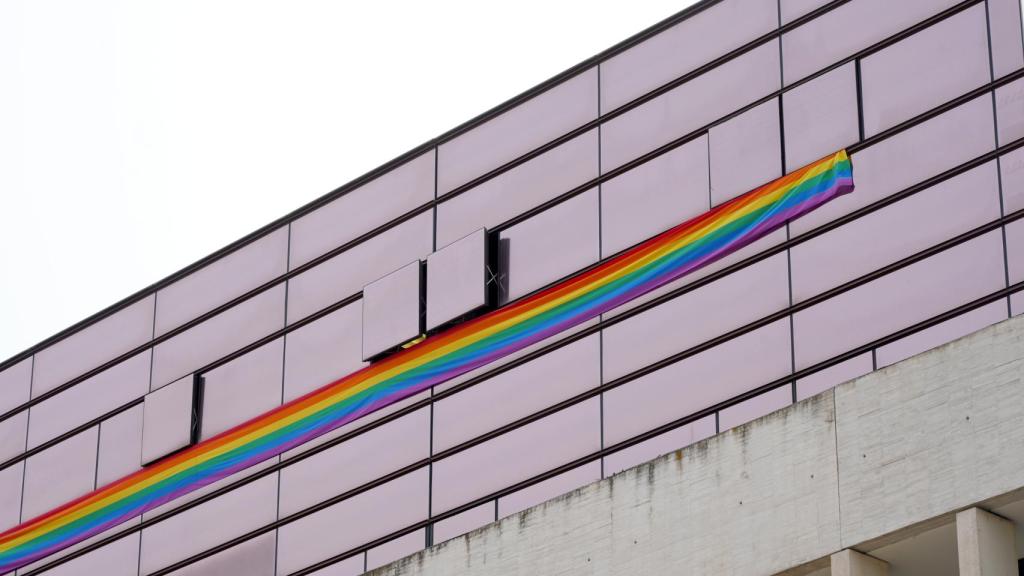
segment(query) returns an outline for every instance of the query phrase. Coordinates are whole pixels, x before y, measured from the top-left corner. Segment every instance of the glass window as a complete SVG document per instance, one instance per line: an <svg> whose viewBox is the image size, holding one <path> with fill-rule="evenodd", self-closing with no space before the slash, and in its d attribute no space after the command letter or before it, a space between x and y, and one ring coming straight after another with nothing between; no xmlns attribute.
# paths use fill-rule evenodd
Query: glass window
<svg viewBox="0 0 1024 576"><path fill-rule="evenodd" d="M1006 319L1008 311L1007 304L1003 299L958 316L934 326L878 348L876 352L877 367L881 368L952 341L988 326Z"/></svg>
<svg viewBox="0 0 1024 576"><path fill-rule="evenodd" d="M785 84L790 84L899 32L950 6L957 4L958 0L921 0L894 2L890 0L853 0L814 19L785 34L782 40Z"/></svg>
<svg viewBox="0 0 1024 576"><path fill-rule="evenodd" d="M719 429L723 431L736 427L776 411L792 404L792 387L788 385L772 390L719 411Z"/></svg>
<svg viewBox="0 0 1024 576"><path fill-rule="evenodd" d="M778 254L605 329L603 343L604 380L610 381L778 310L785 308L789 302L789 280L786 254Z"/></svg>
<svg viewBox="0 0 1024 576"><path fill-rule="evenodd" d="M142 463L147 464L155 461L190 444L194 421L193 417L194 399L194 378L190 375L147 395L144 402L144 420L142 450Z"/></svg>
<svg viewBox="0 0 1024 576"><path fill-rule="evenodd" d="M1024 136L1024 78L995 89L999 145L1004 145Z"/></svg>
<svg viewBox="0 0 1024 576"><path fill-rule="evenodd" d="M526 295L555 281L576 272L599 259L599 191L595 188L549 209L500 233L498 255L502 276L500 280L500 300L502 304Z"/></svg>
<svg viewBox="0 0 1024 576"><path fill-rule="evenodd" d="M779 52L777 41L771 41L701 75L603 124L601 134L601 170L608 171L689 133L774 91L779 89Z"/></svg>
<svg viewBox="0 0 1024 576"><path fill-rule="evenodd" d="M782 94L784 121L787 173L793 171L859 140L858 109L855 64L851 62Z"/></svg>
<svg viewBox="0 0 1024 576"><path fill-rule="evenodd" d="M792 235L800 234L875 202L992 150L995 144L991 96L985 95L853 154L851 158L856 188L854 192L836 199L824 206L792 222L790 226Z"/></svg>
<svg viewBox="0 0 1024 576"><path fill-rule="evenodd" d="M433 541L436 545L496 521L496 506L494 501L490 501L433 524Z"/></svg>
<svg viewBox="0 0 1024 576"><path fill-rule="evenodd" d="M899 270L795 314L794 329L797 369L801 369L985 295L1003 287L1005 282L1001 233L997 230Z"/></svg>
<svg viewBox="0 0 1024 576"><path fill-rule="evenodd" d="M1008 271L1010 284L1015 284L1024 280L1024 220L1019 219L1005 226L1005 234L1007 249Z"/></svg>
<svg viewBox="0 0 1024 576"><path fill-rule="evenodd" d="M600 427L599 398L592 398L453 455L434 464L432 483L433 496L432 507L434 513L444 512L464 503L537 475L600 449Z"/></svg>
<svg viewBox="0 0 1024 576"><path fill-rule="evenodd" d="M869 137L987 83L990 79L985 5L978 4L861 60L863 110L865 135Z"/></svg>
<svg viewBox="0 0 1024 576"><path fill-rule="evenodd" d="M438 194L442 195L596 118L598 103L597 68L591 68L441 145L438 149Z"/></svg>
<svg viewBox="0 0 1024 576"><path fill-rule="evenodd" d="M583 134L484 182L465 192L443 202L437 207L437 246L445 246L483 227L493 228L516 216L576 187L598 176L598 135L595 129Z"/></svg>
<svg viewBox="0 0 1024 576"><path fill-rule="evenodd" d="M142 530L140 574L147 575L276 520L277 496L277 475L271 475L256 480Z"/></svg>
<svg viewBox="0 0 1024 576"><path fill-rule="evenodd" d="M202 406L201 439L210 438L280 405L282 397L283 339L279 338L242 356L203 374L204 384Z"/></svg>
<svg viewBox="0 0 1024 576"><path fill-rule="evenodd" d="M434 452L442 451L585 391L600 383L600 335L594 334L510 370L436 402L434 406Z"/></svg>
<svg viewBox="0 0 1024 576"><path fill-rule="evenodd" d="M193 319L285 273L288 265L288 227L284 226L221 258L158 291L156 302L156 336L160 335Z"/></svg>
<svg viewBox="0 0 1024 576"><path fill-rule="evenodd" d="M780 0L781 20L782 24L786 24L816 9L829 3L829 0Z"/></svg>
<svg viewBox="0 0 1024 576"><path fill-rule="evenodd" d="M600 186L602 206L601 215L602 257L608 257L709 210L709 175L707 139L705 135L640 165Z"/></svg>
<svg viewBox="0 0 1024 576"><path fill-rule="evenodd" d="M294 322L352 295L359 293L364 285L385 275L414 260L424 258L433 250L433 214L428 212L417 216L366 241L290 279L288 283L288 323Z"/></svg>
<svg viewBox="0 0 1024 576"><path fill-rule="evenodd" d="M791 373L791 349L788 319L782 319L617 387L605 392L604 413L604 441L610 446L634 437L651 429L697 412Z"/></svg>
<svg viewBox="0 0 1024 576"><path fill-rule="evenodd" d="M1024 46L1021 35L1021 5L1019 0L988 0L987 5L989 13L988 21L990 26L992 61L995 77L999 78L1024 66Z"/></svg>
<svg viewBox="0 0 1024 576"><path fill-rule="evenodd" d="M387 423L286 467L281 470L281 484L280 507L282 516L286 516L353 489L384 475L429 457L430 451L430 408L424 408Z"/></svg>
<svg viewBox="0 0 1024 576"><path fill-rule="evenodd" d="M287 574L342 553L425 519L427 515L429 478L428 469L424 467L378 487L332 505L281 527L278 532L278 574Z"/></svg>
<svg viewBox="0 0 1024 576"><path fill-rule="evenodd" d="M289 266L293 269L386 223L434 199L434 180L435 152L431 150L346 193L342 196L291 223L290 254Z"/></svg>
<svg viewBox="0 0 1024 576"><path fill-rule="evenodd" d="M153 354L151 390L155 390L257 340L284 326L286 285L279 284L155 346Z"/></svg>
<svg viewBox="0 0 1024 576"><path fill-rule="evenodd" d="M289 401L317 389L353 372L366 365L361 359L362 351L362 301L360 300L333 312L287 334L285 350L284 402Z"/></svg>
<svg viewBox="0 0 1024 576"><path fill-rule="evenodd" d="M363 289L362 308L363 312L362 325L363 342L362 347L362 358L365 362L382 353L395 348L420 336L423 332L422 269L420 261L416 260L366 285Z"/></svg>
<svg viewBox="0 0 1024 576"><path fill-rule="evenodd" d="M31 414L28 447L33 448L83 424L145 395L149 389L151 350L146 350L114 366L31 407Z"/></svg>
<svg viewBox="0 0 1024 576"><path fill-rule="evenodd" d="M273 531L245 541L239 544L177 570L171 572L169 576L225 576L234 575L257 576L275 576L276 535Z"/></svg>
<svg viewBox="0 0 1024 576"><path fill-rule="evenodd" d="M974 228L999 218L998 175L993 161L846 224L792 248L791 259L794 302L804 300Z"/></svg>
<svg viewBox="0 0 1024 576"><path fill-rule="evenodd" d="M75 333L42 350L36 354L33 374L32 395L36 397L95 367L147 342L152 338L153 326L154 297L151 295Z"/></svg>
<svg viewBox="0 0 1024 576"><path fill-rule="evenodd" d="M140 469L143 419L143 406L137 405L100 423L96 487L102 487Z"/></svg>
<svg viewBox="0 0 1024 576"><path fill-rule="evenodd" d="M800 401L833 388L838 385L873 371L873 354L869 351L857 356L815 373L796 381L797 400Z"/></svg>
<svg viewBox="0 0 1024 576"><path fill-rule="evenodd" d="M999 157L1000 164L1004 209L1004 213L1009 214L1024 208L1024 148L1019 148Z"/></svg>
<svg viewBox="0 0 1024 576"><path fill-rule="evenodd" d="M498 500L498 518L504 518L562 495L601 479L600 461L593 461L503 497Z"/></svg>
<svg viewBox="0 0 1024 576"><path fill-rule="evenodd" d="M649 439L604 457L604 470L605 478L624 470L654 459L662 455L685 447L716 434L716 425L715 416L711 415L686 425L678 427Z"/></svg>
<svg viewBox="0 0 1024 576"><path fill-rule="evenodd" d="M94 426L28 458L26 462L22 516L24 520L32 519L90 491L95 488L98 427Z"/></svg>
<svg viewBox="0 0 1024 576"><path fill-rule="evenodd" d="M709 134L711 203L715 206L782 176L782 161L779 100L773 99L711 128Z"/></svg>
<svg viewBox="0 0 1024 576"><path fill-rule="evenodd" d="M392 540L367 551L366 564L367 570L372 570L424 549L426 545L426 531L421 529Z"/></svg>
<svg viewBox="0 0 1024 576"><path fill-rule="evenodd" d="M426 267L427 284L426 329L431 330L487 305L487 244L488 240L486 230L481 229L429 255Z"/></svg>
<svg viewBox="0 0 1024 576"><path fill-rule="evenodd" d="M611 58L601 64L601 111L606 113L683 75L776 28L778 20L777 3L771 0L725 0L686 18L677 24Z"/></svg>
<svg viewBox="0 0 1024 576"><path fill-rule="evenodd" d="M4 531L19 524L21 512L22 494L22 484L24 473L24 461L19 461L0 470L0 531Z"/></svg>

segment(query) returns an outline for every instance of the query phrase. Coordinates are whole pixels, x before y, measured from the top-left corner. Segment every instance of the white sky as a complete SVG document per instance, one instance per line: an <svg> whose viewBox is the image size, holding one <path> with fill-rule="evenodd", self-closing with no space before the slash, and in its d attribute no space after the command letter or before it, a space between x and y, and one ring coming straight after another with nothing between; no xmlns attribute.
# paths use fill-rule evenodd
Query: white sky
<svg viewBox="0 0 1024 576"><path fill-rule="evenodd" d="M687 6L694 1L522 0L513 4L454 0L376 2L229 0L0 0L0 361L16 353L439 134Z"/></svg>

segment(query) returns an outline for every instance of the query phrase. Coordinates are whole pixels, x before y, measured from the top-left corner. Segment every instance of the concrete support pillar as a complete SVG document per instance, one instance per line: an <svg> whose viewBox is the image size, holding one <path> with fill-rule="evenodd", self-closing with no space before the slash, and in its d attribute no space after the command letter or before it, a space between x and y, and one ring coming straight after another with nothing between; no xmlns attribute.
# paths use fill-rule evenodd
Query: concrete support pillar
<svg viewBox="0 0 1024 576"><path fill-rule="evenodd" d="M958 513L956 517L957 540L960 576L1017 576L1018 570L1015 549L1014 526L1012 522L981 509L973 508Z"/></svg>
<svg viewBox="0 0 1024 576"><path fill-rule="evenodd" d="M888 564L883 561L851 549L847 549L831 555L831 576L888 576Z"/></svg>

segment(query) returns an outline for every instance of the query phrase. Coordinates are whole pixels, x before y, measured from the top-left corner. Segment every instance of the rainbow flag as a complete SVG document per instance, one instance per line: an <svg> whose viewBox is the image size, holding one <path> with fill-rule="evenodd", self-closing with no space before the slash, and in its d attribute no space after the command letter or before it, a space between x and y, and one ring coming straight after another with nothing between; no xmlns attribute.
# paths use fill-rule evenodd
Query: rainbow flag
<svg viewBox="0 0 1024 576"><path fill-rule="evenodd" d="M732 253L836 197L853 191L852 165L845 151L841 151L734 199L650 239L586 271L528 297L454 327L196 445L0 534L0 573L24 566L104 531L181 496L261 462L416 393L504 357L586 321Z"/></svg>

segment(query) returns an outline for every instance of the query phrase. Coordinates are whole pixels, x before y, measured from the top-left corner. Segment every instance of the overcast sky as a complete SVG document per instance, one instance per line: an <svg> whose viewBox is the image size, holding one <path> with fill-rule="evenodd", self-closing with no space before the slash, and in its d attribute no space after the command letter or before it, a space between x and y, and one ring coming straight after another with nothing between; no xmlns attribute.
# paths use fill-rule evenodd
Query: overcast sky
<svg viewBox="0 0 1024 576"><path fill-rule="evenodd" d="M528 0L512 3L446 0L385 2L222 0L1 0L0 7L0 357L1 361L286 213L687 6L694 1Z"/></svg>

